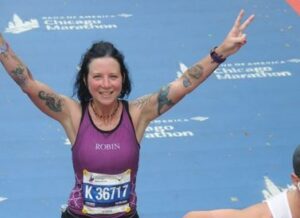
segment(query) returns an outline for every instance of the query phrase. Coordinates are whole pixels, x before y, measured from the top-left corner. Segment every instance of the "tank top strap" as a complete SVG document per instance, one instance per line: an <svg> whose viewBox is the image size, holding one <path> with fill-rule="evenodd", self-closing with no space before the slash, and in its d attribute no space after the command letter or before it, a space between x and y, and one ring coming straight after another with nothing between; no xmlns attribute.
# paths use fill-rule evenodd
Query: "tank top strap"
<svg viewBox="0 0 300 218"><path fill-rule="evenodd" d="M122 100L123 105L125 109L127 115L129 119L132 126L133 128L134 126L132 120L132 119L129 109L129 102L126 100Z"/></svg>

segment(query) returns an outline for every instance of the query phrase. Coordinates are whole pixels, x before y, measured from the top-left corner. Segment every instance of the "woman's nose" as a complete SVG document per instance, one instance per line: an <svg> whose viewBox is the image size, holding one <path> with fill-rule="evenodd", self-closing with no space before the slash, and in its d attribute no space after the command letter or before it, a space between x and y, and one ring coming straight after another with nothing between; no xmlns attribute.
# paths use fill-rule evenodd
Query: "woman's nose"
<svg viewBox="0 0 300 218"><path fill-rule="evenodd" d="M110 83L109 78L105 78L107 77L103 78L102 82L102 86L105 87L109 87L110 85Z"/></svg>

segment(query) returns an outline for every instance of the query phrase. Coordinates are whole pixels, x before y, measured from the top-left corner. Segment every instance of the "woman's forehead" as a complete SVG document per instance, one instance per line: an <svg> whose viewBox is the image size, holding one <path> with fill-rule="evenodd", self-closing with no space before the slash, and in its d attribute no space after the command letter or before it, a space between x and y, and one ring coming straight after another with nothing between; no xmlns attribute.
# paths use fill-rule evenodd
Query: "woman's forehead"
<svg viewBox="0 0 300 218"><path fill-rule="evenodd" d="M97 73L110 71L115 72L120 72L120 66L119 62L115 59L111 57L100 57L102 58L97 58L92 60L89 65L89 71L93 73Z"/></svg>

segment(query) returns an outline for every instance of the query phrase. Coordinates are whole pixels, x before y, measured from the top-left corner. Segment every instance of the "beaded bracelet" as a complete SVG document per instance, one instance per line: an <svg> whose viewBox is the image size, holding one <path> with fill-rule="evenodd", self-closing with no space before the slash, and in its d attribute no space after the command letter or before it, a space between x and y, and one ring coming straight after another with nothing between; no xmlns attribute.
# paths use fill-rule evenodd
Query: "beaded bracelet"
<svg viewBox="0 0 300 218"><path fill-rule="evenodd" d="M220 64L224 62L226 59L227 58L222 58L222 55L217 54L215 50L216 50L217 46L213 48L210 52L210 57L212 58L213 62Z"/></svg>
<svg viewBox="0 0 300 218"><path fill-rule="evenodd" d="M9 43L5 42L1 45L0 46L0 54L2 54L8 51L8 44Z"/></svg>

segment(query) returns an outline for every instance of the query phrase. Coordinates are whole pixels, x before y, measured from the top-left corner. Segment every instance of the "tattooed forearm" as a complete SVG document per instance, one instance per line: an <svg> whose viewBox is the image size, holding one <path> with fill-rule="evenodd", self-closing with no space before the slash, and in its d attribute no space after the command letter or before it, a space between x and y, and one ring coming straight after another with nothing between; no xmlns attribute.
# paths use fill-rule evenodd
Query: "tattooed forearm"
<svg viewBox="0 0 300 218"><path fill-rule="evenodd" d="M142 108L147 104L149 103L151 95L145 95L147 96L143 96L137 99L134 103L137 107L141 109Z"/></svg>
<svg viewBox="0 0 300 218"><path fill-rule="evenodd" d="M32 79L32 76L29 70L22 62L14 53L9 47L9 46L6 42L7 48L7 50L3 53L2 54L4 58L1 60L7 71L10 75L15 81L19 86L23 88L27 84L28 80L28 79ZM1 35L0 37L1 39Z"/></svg>
<svg viewBox="0 0 300 218"><path fill-rule="evenodd" d="M168 86L166 86L161 89L158 94L158 114L160 115L162 113L162 109L165 105L169 106L173 106L174 104L169 98L168 100L168 96L170 89L170 85Z"/></svg>
<svg viewBox="0 0 300 218"><path fill-rule="evenodd" d="M26 79L27 80L25 69L26 70L24 66L20 64L15 68L15 69L11 71L11 74L13 78L19 86L23 87L26 83Z"/></svg>
<svg viewBox="0 0 300 218"><path fill-rule="evenodd" d="M40 99L45 101L49 109L55 112L61 112L62 110L62 100L57 95L53 94L46 93L45 91L40 91L39 94L38 93Z"/></svg>
<svg viewBox="0 0 300 218"><path fill-rule="evenodd" d="M203 69L202 65L198 64L196 64L190 68L182 75L183 81L183 86L186 88L190 87L192 84L192 80L199 80L201 77L203 73Z"/></svg>

